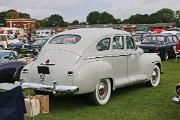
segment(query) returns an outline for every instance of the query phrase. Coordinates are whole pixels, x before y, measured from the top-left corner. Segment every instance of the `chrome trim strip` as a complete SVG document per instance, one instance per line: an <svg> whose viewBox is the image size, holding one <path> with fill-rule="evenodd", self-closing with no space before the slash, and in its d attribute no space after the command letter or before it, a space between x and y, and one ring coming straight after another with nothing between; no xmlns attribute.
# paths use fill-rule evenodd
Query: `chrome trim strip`
<svg viewBox="0 0 180 120"><path fill-rule="evenodd" d="M125 55L111 55L103 56L99 56L89 57L82 60L95 59L108 57L117 57L124 56L128 56L128 54L123 54Z"/></svg>

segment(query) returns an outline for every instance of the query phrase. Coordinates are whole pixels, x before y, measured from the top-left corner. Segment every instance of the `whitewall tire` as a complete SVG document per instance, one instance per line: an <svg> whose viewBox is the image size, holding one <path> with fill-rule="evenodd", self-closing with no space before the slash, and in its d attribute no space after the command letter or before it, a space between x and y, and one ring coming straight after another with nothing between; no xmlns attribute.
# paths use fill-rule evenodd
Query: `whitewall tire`
<svg viewBox="0 0 180 120"><path fill-rule="evenodd" d="M151 80L149 81L148 82L149 85L153 87L155 87L159 85L160 81L160 77L161 73L160 75L160 69L158 65L155 65L151 76Z"/></svg>
<svg viewBox="0 0 180 120"><path fill-rule="evenodd" d="M109 100L111 95L111 83L109 79L103 79L99 81L98 82L96 86L96 88L94 92L90 94L90 99L92 104L97 105L102 105L106 104Z"/></svg>

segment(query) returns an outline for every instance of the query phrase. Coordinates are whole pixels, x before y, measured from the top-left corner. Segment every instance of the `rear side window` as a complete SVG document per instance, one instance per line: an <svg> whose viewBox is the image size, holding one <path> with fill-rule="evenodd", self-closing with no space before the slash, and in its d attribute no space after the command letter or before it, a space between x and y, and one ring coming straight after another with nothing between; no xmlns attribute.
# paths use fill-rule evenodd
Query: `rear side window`
<svg viewBox="0 0 180 120"><path fill-rule="evenodd" d="M57 36L52 39L49 43L52 44L75 44L80 41L81 37L77 35L59 35L61 36Z"/></svg>
<svg viewBox="0 0 180 120"><path fill-rule="evenodd" d="M106 38L102 40L97 44L97 50L100 51L109 50L110 46L110 38Z"/></svg>

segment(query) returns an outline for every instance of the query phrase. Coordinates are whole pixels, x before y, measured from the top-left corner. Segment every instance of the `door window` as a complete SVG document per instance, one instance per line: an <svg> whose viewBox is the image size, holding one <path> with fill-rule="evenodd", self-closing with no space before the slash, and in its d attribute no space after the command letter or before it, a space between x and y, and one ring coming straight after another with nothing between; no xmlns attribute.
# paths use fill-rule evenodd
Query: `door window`
<svg viewBox="0 0 180 120"><path fill-rule="evenodd" d="M178 41L178 40L177 36L173 36L173 39L176 44Z"/></svg>
<svg viewBox="0 0 180 120"><path fill-rule="evenodd" d="M115 36L113 39L112 48L115 49L124 49L124 40L123 36Z"/></svg>
<svg viewBox="0 0 180 120"><path fill-rule="evenodd" d="M173 41L172 36L169 36L168 39L168 43L173 43Z"/></svg>
<svg viewBox="0 0 180 120"><path fill-rule="evenodd" d="M97 50L100 51L109 50L110 46L110 38L106 38L102 40L97 44Z"/></svg>
<svg viewBox="0 0 180 120"><path fill-rule="evenodd" d="M127 49L135 49L135 46L133 38L129 36L126 37L127 43Z"/></svg>

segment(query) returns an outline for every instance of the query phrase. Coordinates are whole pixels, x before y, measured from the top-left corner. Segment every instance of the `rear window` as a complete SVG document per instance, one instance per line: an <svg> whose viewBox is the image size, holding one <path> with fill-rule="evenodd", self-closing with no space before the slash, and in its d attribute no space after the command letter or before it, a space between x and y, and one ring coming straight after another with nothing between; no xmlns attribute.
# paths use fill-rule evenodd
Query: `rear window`
<svg viewBox="0 0 180 120"><path fill-rule="evenodd" d="M81 37L77 35L59 35L61 36L57 36L52 39L49 43L52 44L75 44L80 41Z"/></svg>

